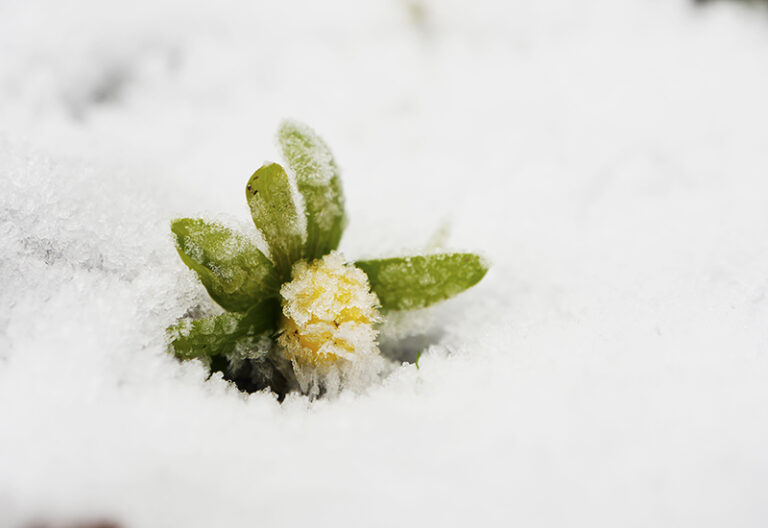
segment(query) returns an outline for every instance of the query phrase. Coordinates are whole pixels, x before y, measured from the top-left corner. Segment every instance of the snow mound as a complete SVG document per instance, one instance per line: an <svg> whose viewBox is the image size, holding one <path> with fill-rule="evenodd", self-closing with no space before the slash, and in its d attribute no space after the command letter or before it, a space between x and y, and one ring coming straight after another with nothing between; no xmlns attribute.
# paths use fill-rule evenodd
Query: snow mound
<svg viewBox="0 0 768 528"><path fill-rule="evenodd" d="M762 11L741 4L634 0L479 2L412 0L293 2L271 5L231 0L205 5L173 0L138 0L119 6L94 0L8 1L0 8L0 527L42 522L55 526L105 519L125 527L483 525L563 526L765 526L768 519L768 383L768 141L763 129L768 120L768 20ZM171 217L218 218L253 232L242 189L263 160L278 158L271 136L280 120L293 117L312 125L328 142L341 169L350 222L340 250L360 258L421 252L446 218L454 228L443 245L487 254L493 266L480 285L428 311L404 315L380 336L382 349L401 342L405 363L362 391L343 391L333 400L242 393L197 362L180 363L166 353L165 328L186 314L217 310L191 272L179 261L168 229Z"/></svg>

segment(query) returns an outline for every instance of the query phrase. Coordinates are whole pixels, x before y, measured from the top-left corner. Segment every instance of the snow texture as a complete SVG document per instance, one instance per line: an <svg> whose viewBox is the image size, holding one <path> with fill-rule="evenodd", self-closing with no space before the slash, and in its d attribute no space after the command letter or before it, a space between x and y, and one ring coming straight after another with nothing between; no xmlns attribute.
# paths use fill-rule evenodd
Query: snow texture
<svg viewBox="0 0 768 528"><path fill-rule="evenodd" d="M768 142L768 15L743 3L636 0L477 2L418 0L243 2L228 0L204 5L178 0L95 1L5 0L0 9L0 526L112 521L123 527L297 526L765 526L768 522ZM252 231L243 185L264 159L279 159L272 134L283 118L296 118L314 127L331 147L342 173L350 221L340 249L351 259L421 252L448 218L453 227L447 246L484 253L494 265L479 286L425 312L400 316L399 336L420 356L419 365L405 364L366 390L313 401L292 394L281 404L269 393L243 394L196 362L180 363L166 353L165 328L190 310L215 311L211 300L176 254L168 220L183 216L218 217Z"/></svg>

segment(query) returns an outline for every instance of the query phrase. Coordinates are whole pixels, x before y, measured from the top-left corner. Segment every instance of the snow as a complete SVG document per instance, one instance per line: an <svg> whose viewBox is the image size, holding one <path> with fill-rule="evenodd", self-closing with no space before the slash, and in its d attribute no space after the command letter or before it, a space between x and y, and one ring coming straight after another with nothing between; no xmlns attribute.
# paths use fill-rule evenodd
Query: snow
<svg viewBox="0 0 768 528"><path fill-rule="evenodd" d="M768 179L768 103L768 19L764 10L735 3L633 0L474 2L412 0L251 3L228 0L208 5L169 0L129 2L10 0L0 5L0 526L17 527L37 520L56 526L108 518L124 527L473 525L576 526L764 526L768 520L768 383ZM213 308L202 287L178 259L169 230L170 218L199 216L252 229L242 189L264 159L279 160L273 134L284 117L306 122L324 137L340 165L350 221L340 249L351 259L421 252L447 219L453 227L445 246L486 254L494 265L479 286L425 313L408 314L401 322L428 336L408 343L423 351L418 364L399 367L381 383L314 402L293 394L280 405L271 394L242 394L195 362L179 363L165 353L165 328L192 307Z"/></svg>

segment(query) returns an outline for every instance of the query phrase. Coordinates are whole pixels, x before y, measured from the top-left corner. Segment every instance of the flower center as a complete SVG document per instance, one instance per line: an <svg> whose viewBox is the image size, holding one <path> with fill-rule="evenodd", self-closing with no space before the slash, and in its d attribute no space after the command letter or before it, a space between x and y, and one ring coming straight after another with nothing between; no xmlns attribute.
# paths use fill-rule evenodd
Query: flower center
<svg viewBox="0 0 768 528"><path fill-rule="evenodd" d="M300 261L294 264L291 281L283 285L281 289L283 315L281 325L282 332L278 339L286 358L299 365L327 366L342 360L354 360L360 357L379 353L376 343L377 333L373 324L379 320L378 299L371 291L366 273L350 264L346 264L341 253L333 252L314 262Z"/></svg>

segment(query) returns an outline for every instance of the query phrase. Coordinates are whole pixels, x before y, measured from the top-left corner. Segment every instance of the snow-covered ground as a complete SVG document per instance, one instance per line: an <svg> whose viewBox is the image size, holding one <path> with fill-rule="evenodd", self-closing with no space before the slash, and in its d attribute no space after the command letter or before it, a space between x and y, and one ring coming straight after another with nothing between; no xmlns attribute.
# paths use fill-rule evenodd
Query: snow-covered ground
<svg viewBox="0 0 768 528"><path fill-rule="evenodd" d="M423 0L238 2L4 0L0 10L0 527L39 521L55 526L106 519L130 527L317 526L765 526L768 522L768 18L763 10L727 2L698 7L684 0L480 1ZM403 365L381 384L316 402L292 395L282 405L270 394L243 395L196 363L181 364L165 353L164 328L208 296L175 254L168 219L199 215L251 228L243 187L255 167L278 156L272 134L285 116L307 122L325 136L342 168L351 222L340 248L349 258L384 256L423 248L446 221L452 225L447 247L480 251L494 267L477 288L410 320L410 326L443 335L414 365Z"/></svg>

